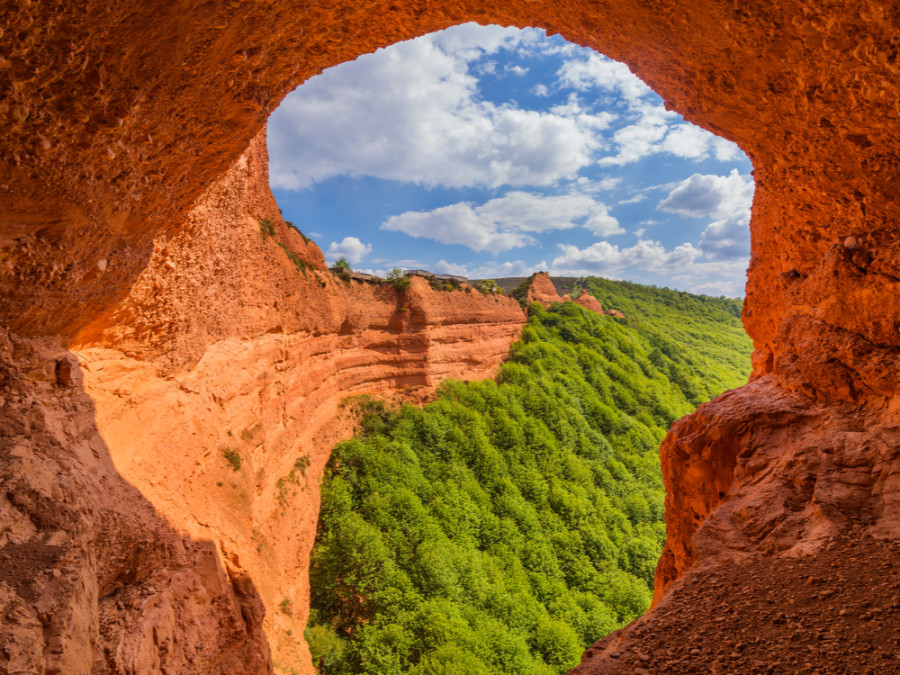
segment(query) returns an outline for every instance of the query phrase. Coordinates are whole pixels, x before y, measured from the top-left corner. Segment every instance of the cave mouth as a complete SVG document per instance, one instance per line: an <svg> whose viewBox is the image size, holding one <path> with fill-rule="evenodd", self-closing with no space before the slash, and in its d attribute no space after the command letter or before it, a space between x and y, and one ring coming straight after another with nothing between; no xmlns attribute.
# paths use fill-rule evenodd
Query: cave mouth
<svg viewBox="0 0 900 675"><path fill-rule="evenodd" d="M859 406L861 393L874 399L893 397L896 381L871 364L892 364L898 312L891 272L896 255L896 149L891 143L897 123L895 76L897 27L879 5L836 4L819 13L808 5L617 1L608 3L343 3L299 9L295 3L227 3L146 8L128 2L51 8L47 2L22 3L0 17L8 46L0 68L8 128L0 140L0 185L7 195L3 209L2 324L23 336L72 335L118 302L147 264L149 241L174 229L205 188L236 161L287 90L324 69L381 46L469 19L523 26L538 23L629 64L686 117L741 143L757 165L757 186L753 224L753 256L744 318L756 344L755 375L773 375L742 393L740 403L694 419L696 443L686 446L705 461L668 479L672 516L708 512L717 502L718 486L708 499L705 469L721 464L720 441L738 430L765 431L772 408L744 404L781 396L783 388L821 395L823 416L833 400ZM672 550L669 583L695 561L688 542L695 529L681 521ZM865 428L868 420L849 417L845 428ZM78 605L78 614L96 616L87 605ZM97 643L81 631L85 650ZM802 414L785 408L782 420ZM873 262L876 253L871 275L858 272Z"/></svg>
<svg viewBox="0 0 900 675"><path fill-rule="evenodd" d="M290 94L268 121L269 179L284 218L320 244L329 264L340 260L358 271L384 276L391 267L420 268L472 278L524 276L548 267L559 277L627 275L637 281L717 296L741 296L749 250L749 219L754 186L749 161L735 145L687 123L623 65L541 31L466 24L397 44L325 71ZM501 672L495 648L429 651L430 630L457 631L464 615L475 633L485 630L491 612L453 596L477 570L460 561L466 555L451 535L425 539L413 524L396 525L404 503L436 532L473 526L459 507L459 485L491 480L475 462L445 468L451 478L398 471L379 487L378 480L400 466L433 466L444 457L391 454L398 427L422 425L430 430L409 443L410 454L427 445L447 420L432 412L365 410L361 438L336 448L323 483L323 509L310 569L311 612L305 636L316 664L354 673L357 641L385 644L410 640L422 654L412 657L417 665L440 661L461 667L472 657L488 672ZM592 468L636 492L614 506L634 535L600 553L606 533L592 532L595 557L616 557L603 589L565 588L566 610L511 588L499 594L540 614L541 626L508 631L509 641L525 640L519 663L567 669L588 645L643 613L649 605L655 569L664 540L662 475L655 457L665 429L700 403L746 381L747 373L714 391L700 391L693 373L672 358L676 344L650 332L640 335L642 367L667 369L680 402L675 406L641 400L622 385L596 408L631 415L645 431L639 441L613 438L624 431L609 423L609 438L598 434L595 447L626 456L631 448L659 484L642 485L617 458L608 468L573 455L567 459L589 475ZM550 343L578 343L579 307L549 309L545 319ZM627 361L627 329L615 322L606 347ZM506 564L488 535L475 548L492 565ZM521 486L520 497L538 499L547 477L531 466L535 485ZM531 556L562 566L544 533ZM731 325L746 341L744 359L749 369L749 341L742 331L739 302L728 308ZM454 500L435 508L427 493L432 480ZM379 597L409 592L415 611L386 603ZM460 384L450 398L459 404L482 385ZM659 302L678 302L678 294L661 288ZM465 450L440 448L434 454L464 455ZM406 658L386 645L384 658ZM563 526L555 536L581 536ZM546 382L531 389L552 391L555 383ZM508 545L523 534L511 527ZM541 443L555 432L545 423ZM585 576L596 573L585 555ZM483 577L499 587L501 575ZM596 500L608 499L597 484Z"/></svg>
<svg viewBox="0 0 900 675"><path fill-rule="evenodd" d="M330 264L341 258L360 271L384 276L393 267L422 269L472 278L516 277L547 269L560 276L599 275L718 296L742 297L749 252L749 220L754 188L751 162L736 145L685 121L679 114L667 110L661 98L623 64L538 29L505 28L467 23L402 42L326 70L291 92L268 120L270 183L285 217L319 243Z"/></svg>

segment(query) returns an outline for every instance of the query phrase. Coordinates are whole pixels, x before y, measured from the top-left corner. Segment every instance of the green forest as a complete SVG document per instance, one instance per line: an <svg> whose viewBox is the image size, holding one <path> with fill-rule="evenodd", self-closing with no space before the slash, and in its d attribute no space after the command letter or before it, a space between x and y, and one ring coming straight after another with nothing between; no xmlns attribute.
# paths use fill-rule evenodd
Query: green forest
<svg viewBox="0 0 900 675"><path fill-rule="evenodd" d="M711 397L747 381L751 345L740 324L740 301L699 296L588 277L578 281L603 303L625 312L625 319L602 316L569 302L548 309L532 304L529 320L495 381L442 383L435 401L421 409L410 405L389 409L379 400L358 397L347 402L362 415L358 434L335 448L322 484L322 509L311 563L312 611L305 635L320 673L448 675L541 674L562 673L577 664L585 647L644 612L650 603L656 561L664 544L663 490L657 447L671 423Z"/></svg>

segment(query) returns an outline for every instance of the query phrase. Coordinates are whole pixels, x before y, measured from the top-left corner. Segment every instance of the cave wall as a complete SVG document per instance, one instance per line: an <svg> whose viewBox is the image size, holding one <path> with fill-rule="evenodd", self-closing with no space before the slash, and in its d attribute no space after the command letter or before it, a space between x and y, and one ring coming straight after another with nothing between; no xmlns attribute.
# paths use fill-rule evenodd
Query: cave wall
<svg viewBox="0 0 900 675"><path fill-rule="evenodd" d="M302 637L309 606L308 565L318 519L320 481L333 444L351 435L356 421L348 397L370 394L417 402L426 400L444 378L478 379L493 376L524 323L525 314L514 300L473 290L436 291L422 278L413 278L407 291L345 278L328 271L320 249L283 221L269 189L265 132L260 133L230 170L207 190L177 234L157 237L149 263L122 302L73 337L69 346L80 362L84 389L95 405L95 423L119 475L139 490L172 527L194 540L214 542L221 555L252 581L265 609L264 625L276 666L310 672L309 657ZM227 451L239 454L243 466L235 471L224 456Z"/></svg>
<svg viewBox="0 0 900 675"><path fill-rule="evenodd" d="M2 476L8 505L0 532L0 556L25 557L7 578L15 585L0 601L0 641L15 646L0 656L0 669L32 668L39 672L313 672L302 634L309 608L308 563L317 525L320 482L332 445L352 434L356 417L346 398L365 394L421 403L448 377L475 379L493 376L526 318L516 301L468 288L440 292L418 277L403 291L330 273L319 248L283 221L269 189L265 132L260 132L226 174L214 181L171 234L157 234L146 266L119 300L65 341L4 333L9 348L2 353L4 394L31 414L0 434L11 455ZM28 418L47 417L54 433L38 434ZM53 498L67 505L49 525L45 514ZM42 584L39 580L71 577L80 583ZM39 480L28 479L29 469L37 466ZM36 504L34 490L49 493Z"/></svg>
<svg viewBox="0 0 900 675"><path fill-rule="evenodd" d="M211 538L193 539L174 528L140 490L121 478L96 420L97 404L84 390L77 360L57 338L27 339L3 330L0 334L0 640L0 672L46 674L205 672L259 673L272 671L271 651L263 629L264 604L236 556L225 557ZM171 454L159 447L157 457Z"/></svg>
<svg viewBox="0 0 900 675"><path fill-rule="evenodd" d="M184 586L171 592L169 626L186 626L192 569L204 569L217 612L251 673L269 668L268 646L259 637L263 605L284 591L261 586L263 562L233 555L255 536L246 524L272 517L275 484L298 452L287 440L310 412L296 409L286 425L275 411L261 448L245 448L259 476L231 490L253 496L259 510L230 522L194 522L206 506L186 489L204 470L228 435L262 410L282 410L308 394L291 388L333 374L335 344L376 357L376 372L335 380L309 438L331 439L342 432L333 414L339 394L373 381L376 392L433 383L445 374L486 375L520 320L499 307L455 307L421 287L418 309L398 318L396 299L314 274L322 256L277 221L277 238L309 266L306 278L271 238L260 237L257 220L274 205L266 191L247 188L247 167L260 163L264 120L289 90L323 69L384 45L466 21L543 27L626 63L686 119L737 142L754 162L756 189L751 225L752 251L743 321L755 344L753 384L676 424L662 448L670 537L656 577L659 608L670 585L686 584L704 561L809 550L857 520L878 537L897 537L898 471L893 431L900 331L897 151L900 15L894 2L732 2L705 0L532 1L229 2L85 2L76 6L51 0L25 0L0 6L0 321L8 335L3 352L4 480L9 484L2 546L40 532L81 532L66 552L34 558L51 573L63 559L85 579L57 596L77 610L47 613L22 594L7 595L5 607L18 607L28 640L43 642L53 664L71 656L52 635L75 635L96 654L144 663L178 651L181 665L189 656L132 602L120 601L139 628L96 630L115 583L135 561L119 561L108 574L90 552L100 534L127 542L116 508L96 506L100 485L86 478L100 462L111 481L125 477L139 488L139 519L153 541L171 541L171 556L156 570L184 570ZM30 493L60 490L83 517L72 517L71 528L53 526ZM30 452L48 465L45 488L21 486L12 467ZM465 355L480 322L494 331L495 347L480 366ZM77 448L92 450L67 471L88 486L76 495L55 466ZM170 439L175 471L145 463ZM212 568L193 550L207 535L216 541ZM269 644L291 617L266 617ZM67 380L73 357L83 366L84 383ZM809 434L802 443L785 435L802 420ZM112 448L93 439L100 428L116 440ZM832 490L813 489L827 473ZM279 654L303 649L296 640ZM759 500L770 488L779 499Z"/></svg>
<svg viewBox="0 0 900 675"><path fill-rule="evenodd" d="M465 21L544 27L628 64L687 119L739 143L755 164L757 185L746 325L757 345L757 373L769 372L780 357L785 371L802 371L793 319L807 316L815 332L857 335L877 349L896 345L897 308L892 286L896 243L892 235L897 206L897 159L891 133L900 118L896 94L898 21L892 2L822 3L640 2L628 0L591 5L575 2L341 2L311 5L272 1L245 3L86 3L76 9L49 1L9 4L0 10L0 89L7 130L0 142L0 189L6 194L0 215L4 325L26 334L73 333L125 291L146 262L154 236L173 229L204 189L239 157L283 96L300 82L328 67L388 44ZM845 347L837 357L862 392L872 389L856 351ZM100 259L109 265L99 274Z"/></svg>

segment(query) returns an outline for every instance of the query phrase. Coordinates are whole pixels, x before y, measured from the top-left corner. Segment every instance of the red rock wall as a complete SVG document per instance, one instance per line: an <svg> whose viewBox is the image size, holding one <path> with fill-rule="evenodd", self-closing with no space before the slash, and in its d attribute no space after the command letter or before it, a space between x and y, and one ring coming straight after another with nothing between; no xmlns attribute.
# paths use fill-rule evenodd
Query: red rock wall
<svg viewBox="0 0 900 675"><path fill-rule="evenodd" d="M188 7L170 3L89 3L69 10L46 1L0 7L0 80L7 131L0 140L0 188L7 194L0 209L2 322L16 332L32 335L76 332L118 300L148 262L154 236L172 230L205 188L237 158L287 90L324 68L389 43L467 20L545 27L625 62L688 119L738 142L754 161L757 188L753 217L753 257L748 282L747 326L756 343L756 374L773 372L793 388L811 342L862 338L863 344L836 353L833 366L864 392L876 387L861 361L888 358L897 341L894 223L897 217L896 156L892 131L900 118L896 102L895 14L886 3L832 3L826 12L814 3L763 3L750 7L671 0L647 8L627 0L588 6L569 0L548 6L535 2L343 3L297 11L293 4L276 1ZM809 322L801 340L795 329L800 320Z"/></svg>
<svg viewBox="0 0 900 675"><path fill-rule="evenodd" d="M492 376L526 319L515 300L474 291L439 292L417 277L402 294L390 286L347 281L327 271L320 249L283 223L268 187L265 138L262 133L222 179L213 183L173 235L157 236L149 261L126 295L64 345L11 336L4 362L25 389L14 401L39 407L17 422L29 428L43 414L50 438L14 434L14 459L4 475L15 509L4 513L8 542L0 554L26 558L7 575L15 589L0 598L0 606L20 618L0 626L0 636L13 652L0 666L63 672L164 672L261 673L275 667L283 672L313 672L302 636L309 605L308 561L316 530L319 503L318 486L332 445L353 432L354 416L341 406L343 398L362 393L422 401L446 377L472 379ZM52 522L42 515L54 498L68 504ZM31 585L27 579L46 577L68 582ZM225 452L239 455L242 467L235 471ZM39 509L27 495L46 491ZM304 263L299 269L279 242ZM269 217L274 235L259 225ZM69 368L61 378L56 360Z"/></svg>
<svg viewBox="0 0 900 675"><path fill-rule="evenodd" d="M210 565L180 534L141 524L152 536L138 546L164 552L152 569L185 585L170 589L155 624L135 597L118 600L104 632L95 632L128 567L127 557L99 560L90 556L98 537L130 546L132 524L160 517L141 496L131 516L123 497L104 512L93 500L116 475L92 429L94 403L63 386L65 346L129 374L149 369L161 388L174 387L180 374L204 372L204 357L227 371L227 352L257 340L262 353L313 354L312 339L345 324L359 347L382 355L403 351L394 341L366 348L366 331L410 329L425 352L425 319L387 316L390 300L365 291L304 283L279 247L252 231L258 210L238 211L227 191L241 187L227 175L286 91L322 69L392 42L469 20L547 28L627 63L687 119L739 143L754 163L756 187L744 322L755 343L755 384L677 424L664 444L670 536L658 578L661 591L682 574L655 614L679 607L679 588L691 590L706 562L808 550L819 522L830 532L896 537L897 463L892 437L900 334L897 149L899 13L893 3L876 1L723 3L709 0L614 1L605 3L459 0L339 3L303 7L279 0L252 3L90 2L68 6L45 0L0 5L0 249L0 323L12 333L3 351L4 476L13 486L4 511L2 546L41 542L29 560L61 572L50 559L68 560L62 604L48 606L24 570L8 574L4 627L23 629L12 658L65 664L64 672L87 672L70 645L88 645L91 654L143 664L177 652L182 670L215 671L213 654L240 654L250 673L268 658L258 636L258 599L243 580L244 562ZM223 630L206 656L185 660L192 588L202 581ZM212 245L202 208L230 212L221 252ZM177 438L210 437L218 412L196 418ZM178 388L167 415L208 395ZM292 382L273 375L261 400L276 400ZM794 486L787 501L759 499L777 486ZM308 252L277 222L278 236L304 257ZM106 382L98 371L87 379L99 400ZM150 445L137 428L130 438L144 455ZM78 531L71 546L53 550L63 533ZM365 296L373 309L350 310L352 299ZM738 523L725 538L719 513ZM417 366L414 382L428 381L429 367ZM678 639L703 641L703 626ZM810 443L790 436L789 429L805 429ZM90 351L113 347L124 357ZM815 487L829 475L824 498ZM765 543L775 531L778 547Z"/></svg>
<svg viewBox="0 0 900 675"><path fill-rule="evenodd" d="M152 673L177 672L253 674L272 671L270 648L263 629L264 604L236 555L226 556L210 537L190 538L171 523L140 490L122 478L96 421L97 404L83 391L77 361L57 339L24 339L4 330L0 335L0 581L0 671L11 673ZM161 470L190 448L161 445L152 449ZM62 364L69 365L69 379L59 377ZM167 411L168 419L177 425L176 411ZM139 437L146 420L132 432ZM120 454L130 451L127 441Z"/></svg>
<svg viewBox="0 0 900 675"><path fill-rule="evenodd" d="M860 406L845 402L815 402L802 393L787 391L769 374L706 404L674 424L661 449L666 488L667 545L657 568L655 606L648 614L591 647L574 673L581 675L616 675L620 673L761 672L884 673L897 671L895 641L900 622L900 583L895 570L900 552L900 425L892 406Z"/></svg>

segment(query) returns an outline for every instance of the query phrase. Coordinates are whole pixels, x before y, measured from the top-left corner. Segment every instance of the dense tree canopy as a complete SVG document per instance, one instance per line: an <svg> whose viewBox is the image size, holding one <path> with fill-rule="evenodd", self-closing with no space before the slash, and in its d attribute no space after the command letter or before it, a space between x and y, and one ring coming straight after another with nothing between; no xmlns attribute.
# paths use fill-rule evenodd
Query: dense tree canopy
<svg viewBox="0 0 900 675"><path fill-rule="evenodd" d="M411 406L389 409L371 398L354 399L364 416L357 436L335 447L322 487L322 509L311 567L312 613L306 635L320 673L437 674L562 673L577 663L584 647L644 612L650 601L654 568L664 542L663 491L657 448L669 424L704 400L746 381L750 347L731 302L689 296L670 305L672 292L588 278L587 290L626 313L626 320L602 316L569 302L546 310L537 305L496 382L444 382L435 401L422 409Z"/></svg>

